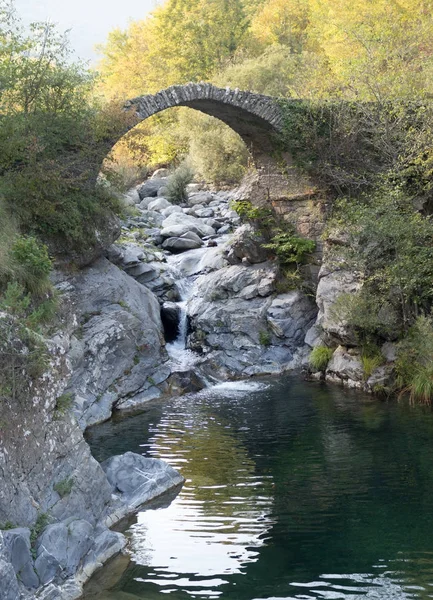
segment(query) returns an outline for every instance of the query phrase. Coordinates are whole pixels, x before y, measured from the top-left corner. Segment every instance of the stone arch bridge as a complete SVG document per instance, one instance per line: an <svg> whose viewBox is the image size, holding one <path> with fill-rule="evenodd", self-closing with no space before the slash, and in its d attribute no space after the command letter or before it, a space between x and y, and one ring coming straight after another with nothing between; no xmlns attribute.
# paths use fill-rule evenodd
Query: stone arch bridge
<svg viewBox="0 0 433 600"><path fill-rule="evenodd" d="M190 84L172 86L153 95L145 95L132 99L125 104L125 109L134 110L137 117L140 121L167 109L175 107L188 107L217 118L224 122L240 135L254 156L271 150L271 134L281 131L283 119L282 111L275 99L268 96L228 88L224 89L218 88L208 83Z"/></svg>
<svg viewBox="0 0 433 600"><path fill-rule="evenodd" d="M277 160L275 150L275 134L281 133L283 126L283 114L280 106L275 98L250 92L227 88L223 89L208 83L190 83L185 85L175 85L152 95L143 95L130 100L124 105L125 111L134 111L136 119L135 124L169 108L178 107L188 107L220 119L238 133L246 144L253 159L256 169L246 177L239 193L239 199L249 199L256 205L272 204L275 210L295 226L300 234L317 240L319 246L325 220L326 204L320 191L294 165L290 155L279 153Z"/></svg>

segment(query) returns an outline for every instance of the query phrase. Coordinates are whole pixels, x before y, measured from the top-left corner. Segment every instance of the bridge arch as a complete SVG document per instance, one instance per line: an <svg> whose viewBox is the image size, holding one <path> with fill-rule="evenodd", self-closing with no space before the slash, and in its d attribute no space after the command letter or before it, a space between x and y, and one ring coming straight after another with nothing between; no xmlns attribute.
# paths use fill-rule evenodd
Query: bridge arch
<svg viewBox="0 0 433 600"><path fill-rule="evenodd" d="M189 83L189 84L172 86L153 95L143 95L128 101L124 106L127 111L135 111L138 122L167 109L180 106L194 109L217 118L224 122L240 135L254 157L271 150L270 134L281 131L283 118L281 110L275 99L267 96L228 88L224 89L216 87L208 83Z"/></svg>

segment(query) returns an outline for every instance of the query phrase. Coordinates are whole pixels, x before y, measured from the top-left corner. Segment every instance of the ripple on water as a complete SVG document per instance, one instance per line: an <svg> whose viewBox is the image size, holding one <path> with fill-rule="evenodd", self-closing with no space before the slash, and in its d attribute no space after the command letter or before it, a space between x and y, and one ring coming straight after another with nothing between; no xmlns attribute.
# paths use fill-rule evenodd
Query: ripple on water
<svg viewBox="0 0 433 600"><path fill-rule="evenodd" d="M156 600L164 595L176 600L219 598L226 600L288 600L337 599L422 600L433 597L433 454L431 447L433 416L398 405L372 404L371 399L357 393L300 383L290 379L228 382L151 409L147 414L103 426L93 433L93 445L112 443L116 452L130 449L163 458L181 471L187 480L181 493L167 508L139 512L137 522L129 530L133 562L112 590L99 596L99 600Z"/></svg>

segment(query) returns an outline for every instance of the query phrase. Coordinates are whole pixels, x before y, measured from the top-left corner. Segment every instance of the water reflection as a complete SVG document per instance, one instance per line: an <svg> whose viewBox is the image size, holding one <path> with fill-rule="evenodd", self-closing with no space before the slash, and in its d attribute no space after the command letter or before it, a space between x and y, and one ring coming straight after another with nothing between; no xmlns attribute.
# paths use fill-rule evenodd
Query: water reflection
<svg viewBox="0 0 433 600"><path fill-rule="evenodd" d="M272 475L256 475L254 462L239 438L235 437L229 421L212 409L211 402L219 395L225 396L229 389L234 402L248 393L257 393L264 389L264 385L240 383L236 385L217 386L211 393L205 391L196 402L178 409L175 414L161 420L157 427L150 429L151 438L143 447L149 455L161 457L180 470L187 480L179 498L167 510L139 513L137 524L131 528L133 560L138 564L151 567L157 565L141 582L163 587L165 592L172 591L174 585L193 595L212 596L219 593L216 589L228 582L227 576L242 573L246 565L257 560L259 547L264 543L267 533L274 522L272 516Z"/></svg>
<svg viewBox="0 0 433 600"><path fill-rule="evenodd" d="M224 600L304 600L320 598L354 600L369 598L400 600L433 598L433 420L431 412L398 404L382 404L358 393L288 379L259 384L250 382L226 385L150 408L147 414L95 429L90 440L96 454L116 453L130 449L165 459L181 470L187 481L181 493L168 508L141 512L131 531L132 563L109 592L88 596L100 600L155 600L169 594L171 600L218 597Z"/></svg>

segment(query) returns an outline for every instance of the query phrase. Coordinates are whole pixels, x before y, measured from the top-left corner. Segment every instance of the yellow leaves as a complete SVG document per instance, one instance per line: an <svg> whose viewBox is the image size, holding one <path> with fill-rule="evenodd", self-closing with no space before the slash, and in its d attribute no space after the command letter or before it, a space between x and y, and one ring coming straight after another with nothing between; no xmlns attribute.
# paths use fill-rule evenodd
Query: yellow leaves
<svg viewBox="0 0 433 600"><path fill-rule="evenodd" d="M306 39L306 32L308 24L309 14L309 9L308 0L269 0L256 15L252 21L251 26L251 31L255 38L265 45L282 44L289 46L292 52L299 52L303 49Z"/></svg>

